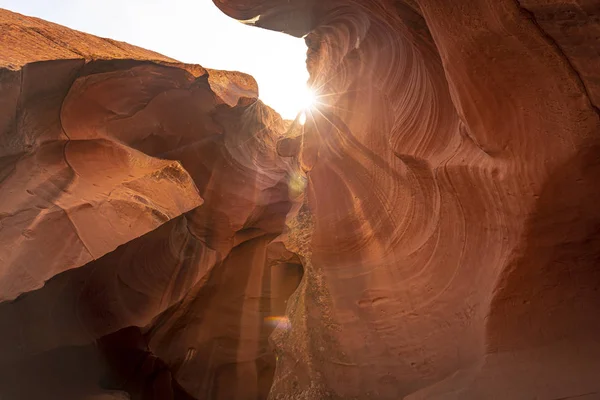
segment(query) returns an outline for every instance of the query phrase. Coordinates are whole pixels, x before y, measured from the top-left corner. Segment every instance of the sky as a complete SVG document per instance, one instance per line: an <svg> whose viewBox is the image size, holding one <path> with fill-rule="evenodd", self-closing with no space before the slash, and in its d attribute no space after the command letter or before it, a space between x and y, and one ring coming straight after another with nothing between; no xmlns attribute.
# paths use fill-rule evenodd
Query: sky
<svg viewBox="0 0 600 400"><path fill-rule="evenodd" d="M199 64L206 68L241 71L252 75L258 83L260 100L277 110L285 119L294 119L305 105L307 94L306 47L304 40L280 33L245 25L225 15L209 0L0 0L0 7L26 15L40 18L84 32L125 42L151 50L186 63Z"/></svg>

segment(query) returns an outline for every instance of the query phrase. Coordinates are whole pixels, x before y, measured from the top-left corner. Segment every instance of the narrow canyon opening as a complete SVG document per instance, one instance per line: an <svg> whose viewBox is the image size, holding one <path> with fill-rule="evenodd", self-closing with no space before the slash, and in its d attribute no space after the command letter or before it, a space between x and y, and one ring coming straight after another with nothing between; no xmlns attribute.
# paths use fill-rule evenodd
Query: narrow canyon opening
<svg viewBox="0 0 600 400"><path fill-rule="evenodd" d="M229 0L85 4L72 0L50 9L33 2L6 2L13 11L40 11L41 20L0 8L0 324L0 399L276 400L283 399L474 399L600 399L600 324L595 312L600 305L599 242L600 55L597 50L600 9L590 1L510 0L457 2L442 0ZM87 34L58 24L60 18L92 21ZM191 54L211 55L216 64L187 57ZM194 49L181 45L181 37L193 37ZM105 39L102 31L117 28L115 38Z"/></svg>
<svg viewBox="0 0 600 400"><path fill-rule="evenodd" d="M39 1L4 0L0 7L32 17L39 18L90 34L123 42L159 53L174 60L215 70L238 71L252 76L258 84L260 99L287 120L294 120L310 99L310 94L306 87L308 76L306 69L306 45L303 39L272 30L255 28L254 24L260 22L260 16L244 21L235 19L222 12L212 1L180 0L155 0L149 3L142 0L131 0L125 3L117 0L108 0L102 3L86 2L75 0L64 0L50 7Z"/></svg>

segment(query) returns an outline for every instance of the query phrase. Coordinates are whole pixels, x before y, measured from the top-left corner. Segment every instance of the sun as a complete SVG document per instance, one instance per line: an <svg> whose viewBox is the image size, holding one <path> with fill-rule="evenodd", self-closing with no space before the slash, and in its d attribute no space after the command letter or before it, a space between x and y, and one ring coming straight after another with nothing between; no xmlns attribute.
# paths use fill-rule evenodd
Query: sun
<svg viewBox="0 0 600 400"><path fill-rule="evenodd" d="M309 110L315 106L317 98L316 93L312 89L307 86L300 94L300 96L299 103L302 111L306 111Z"/></svg>
<svg viewBox="0 0 600 400"><path fill-rule="evenodd" d="M315 91L308 87L300 93L299 104L300 110L300 114L298 118L298 122L302 125L306 124L307 113L311 111L316 105L317 101L317 97Z"/></svg>

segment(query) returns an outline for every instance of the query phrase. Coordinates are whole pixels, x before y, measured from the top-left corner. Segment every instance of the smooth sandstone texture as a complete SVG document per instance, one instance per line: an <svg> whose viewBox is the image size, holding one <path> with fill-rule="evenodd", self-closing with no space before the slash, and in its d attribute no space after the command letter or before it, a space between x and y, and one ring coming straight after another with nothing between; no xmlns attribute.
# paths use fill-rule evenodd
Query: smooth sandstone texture
<svg viewBox="0 0 600 400"><path fill-rule="evenodd" d="M314 223L303 283L288 311L292 329L273 334L279 358L270 398L435 399L527 399L600 398L596 371L600 370L600 321L596 315L600 300L598 185L600 129L598 107L600 9L595 1L435 0L391 1L256 1L214 0L221 9L234 18L251 19L261 15L255 25L306 37L309 48L307 64L321 103L307 121L299 161L308 175L308 207Z"/></svg>
<svg viewBox="0 0 600 400"><path fill-rule="evenodd" d="M268 347L268 338L285 309L285 302L303 276L299 259L282 245L286 214L302 205L303 175L294 159L277 155L277 141L286 135L289 123L257 99L258 88L253 78L242 73L207 70L197 65L185 65L143 49L73 31L53 24L0 10L2 37L0 84L1 119L0 150L0 323L0 397L14 399L159 399L242 398L267 398L275 366L275 357Z"/></svg>
<svg viewBox="0 0 600 400"><path fill-rule="evenodd" d="M600 399L600 281L598 237L600 190L599 48L600 10L595 1L519 0L360 0L214 0L225 13L243 21L257 18L255 25L307 38L310 81L320 99L303 126L285 121L258 100L255 80L245 75L185 65L150 52L4 11L0 12L3 45L0 75L0 239L0 322L0 393L8 398L107 399Z"/></svg>

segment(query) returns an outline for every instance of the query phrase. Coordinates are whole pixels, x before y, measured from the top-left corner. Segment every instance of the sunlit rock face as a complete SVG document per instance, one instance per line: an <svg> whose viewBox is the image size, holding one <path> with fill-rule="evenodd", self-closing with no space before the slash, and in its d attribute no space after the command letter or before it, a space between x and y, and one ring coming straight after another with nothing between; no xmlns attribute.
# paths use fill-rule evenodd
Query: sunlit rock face
<svg viewBox="0 0 600 400"><path fill-rule="evenodd" d="M148 51L0 10L0 130L0 324L0 397L10 399L198 399L267 398L275 368L275 354L269 350L268 337L284 316L287 299L301 281L302 269L299 257L284 247L287 214L294 215L301 206L304 177L294 157L278 155L277 142L286 134L289 123L258 100L255 79L240 73L207 70L199 66L185 65Z"/></svg>
<svg viewBox="0 0 600 400"><path fill-rule="evenodd" d="M600 220L599 9L593 1L481 0L332 1L214 0L227 15L307 39L309 72L320 103L309 112L305 126L288 123L258 100L255 80L245 75L185 65L151 52L0 10L0 322L0 397L12 399L565 399L597 399L600 394L600 269Z"/></svg>
<svg viewBox="0 0 600 400"><path fill-rule="evenodd" d="M599 63L600 9L595 1L475 0L465 2L441 0L386 1L257 1L214 0L223 11L238 19L259 17L257 26L306 37L311 82L322 102L307 120L299 160L308 177L307 196L312 225L304 280L288 308L291 330L274 332L278 363L270 398L403 399L518 399L599 398L600 342L600 281L599 256L600 190L596 182L600 174Z"/></svg>

